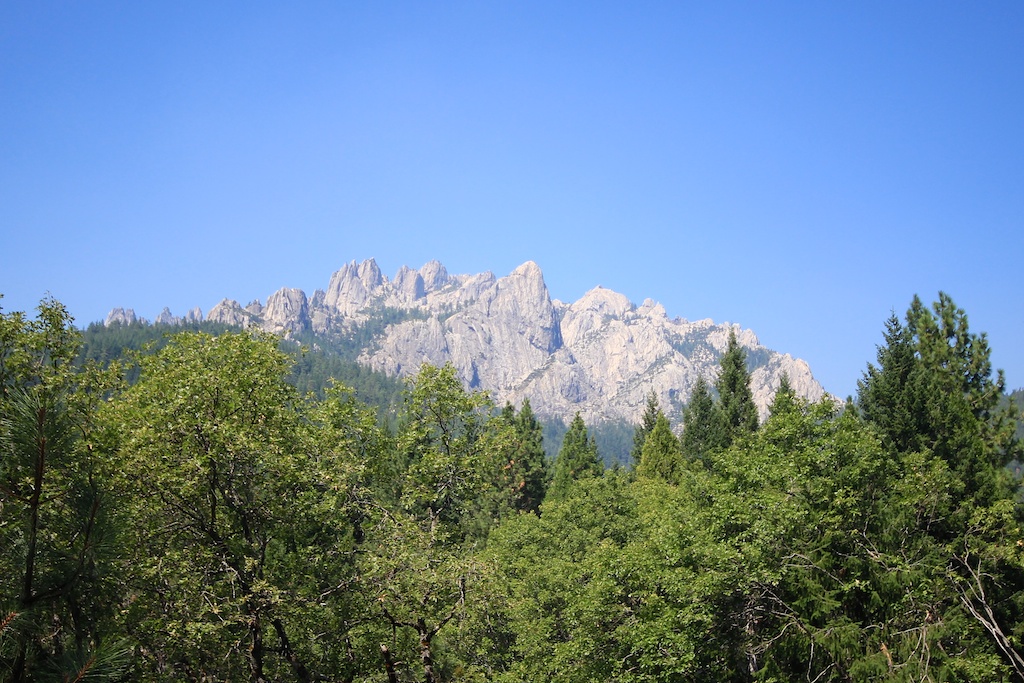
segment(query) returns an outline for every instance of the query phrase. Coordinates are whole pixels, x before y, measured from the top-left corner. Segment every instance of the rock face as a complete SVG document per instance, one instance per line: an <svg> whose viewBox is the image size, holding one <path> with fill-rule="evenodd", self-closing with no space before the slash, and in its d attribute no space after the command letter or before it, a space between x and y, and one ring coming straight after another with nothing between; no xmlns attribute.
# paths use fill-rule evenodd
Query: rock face
<svg viewBox="0 0 1024 683"><path fill-rule="evenodd" d="M383 275L374 260L347 263L331 277L326 290L318 290L309 298L299 289L280 289L269 297L265 306L257 300L245 307L227 298L209 312L205 319L245 327L255 326L279 334L343 335L375 320L382 330L373 343L362 349L360 363L395 376L414 374L423 363L452 363L468 386L489 391L499 406L508 400L517 406L528 397L536 414L567 419L577 411L590 423L608 420L639 421L649 392L654 390L667 414L675 420L700 375L712 384L731 329L748 354L754 399L763 417L784 373L797 393L814 401L826 394L804 361L762 347L752 331L704 320L670 319L662 306L649 299L638 307L621 294L597 286L571 305L550 298L540 267L529 261L501 279L488 272L475 275L450 275L441 263L432 260L417 271L403 266L391 281ZM135 317L133 311L113 310L106 323ZM166 308L160 319L174 318Z"/></svg>
<svg viewBox="0 0 1024 683"><path fill-rule="evenodd" d="M561 346L557 314L537 265L529 261L504 278L495 279L489 274L468 279L461 286L451 290L436 287L436 279L422 302L434 315L425 320L409 320L387 329L377 348L364 352L360 360L372 368L391 374L415 372L425 360L438 364L452 362L470 387L490 390L496 397L519 384ZM453 310L442 322L439 314Z"/></svg>
<svg viewBox="0 0 1024 683"><path fill-rule="evenodd" d="M229 325L236 325L246 328L256 323L251 313L243 308L237 301L229 299L224 299L208 312L206 319L207 321L216 322Z"/></svg>
<svg viewBox="0 0 1024 683"><path fill-rule="evenodd" d="M311 323L307 298L301 290L292 288L282 288L269 297L266 306L262 312L262 327L266 330L280 334L304 331L310 329Z"/></svg>
<svg viewBox="0 0 1024 683"><path fill-rule="evenodd" d="M135 323L144 322L144 319L138 317L133 309L115 308L110 311L107 316L104 323L108 327L115 324L128 325Z"/></svg>

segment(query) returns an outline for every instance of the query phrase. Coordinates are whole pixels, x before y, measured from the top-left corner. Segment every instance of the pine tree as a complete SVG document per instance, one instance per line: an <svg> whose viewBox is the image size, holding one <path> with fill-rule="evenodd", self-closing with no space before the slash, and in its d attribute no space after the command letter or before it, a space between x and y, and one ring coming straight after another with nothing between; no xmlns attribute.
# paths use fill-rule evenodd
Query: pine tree
<svg viewBox="0 0 1024 683"><path fill-rule="evenodd" d="M683 413L683 431L681 439L682 452L686 459L693 461L702 460L710 450L724 445L723 433L718 422L715 402L709 391L707 383L703 377L699 377Z"/></svg>
<svg viewBox="0 0 1024 683"><path fill-rule="evenodd" d="M999 409L1000 400L1005 390L1005 380L1001 370L993 377L986 334L975 335L969 331L966 313L954 304L948 294L941 292L930 311L916 295L907 314L907 328L914 345L921 375L910 391L916 393L917 426L920 440L917 445L929 449L948 463L965 481L967 495L985 498L1000 495L996 488L1004 485L1002 468L1015 456L1017 448L1013 435L1015 425L1008 411Z"/></svg>
<svg viewBox="0 0 1024 683"><path fill-rule="evenodd" d="M791 412L797 409L797 404L796 395L790 384L788 374L783 373L778 387L769 408L769 417Z"/></svg>
<svg viewBox="0 0 1024 683"><path fill-rule="evenodd" d="M109 629L111 625L116 562L112 548L117 529L112 520L110 464L95 446L100 431L95 420L96 409L118 384L117 368L102 372L92 363L76 366L81 340L66 307L50 297L39 302L37 319L28 319L22 312L0 313L0 549L0 681L112 679L124 672L130 654Z"/></svg>
<svg viewBox="0 0 1024 683"><path fill-rule="evenodd" d="M662 411L657 411L655 422L643 445L641 460L636 470L638 475L648 477L656 477L673 484L678 483L684 466L684 460L681 446L679 440L672 431L669 421Z"/></svg>
<svg viewBox="0 0 1024 683"><path fill-rule="evenodd" d="M577 412L566 434L561 448L554 464L553 478L547 494L553 498L562 497L577 480L602 474L603 467L600 461L595 440L588 433L587 428L580 414Z"/></svg>
<svg viewBox="0 0 1024 683"><path fill-rule="evenodd" d="M648 393L645 408L640 425L635 427L633 441L633 447L631 451L631 457L634 468L638 467L641 460L644 443L654 427L657 420L660 409L656 393L652 390Z"/></svg>
<svg viewBox="0 0 1024 683"><path fill-rule="evenodd" d="M741 436L755 432L758 426L758 416L750 387L750 377L746 367L746 352L738 343L734 331L730 330L728 347L720 362L721 371L715 386L719 395L719 419L728 445Z"/></svg>
<svg viewBox="0 0 1024 683"><path fill-rule="evenodd" d="M904 325L893 315L886 324L885 345L878 349L878 367L870 366L859 384L859 406L867 422L873 425L894 462L910 476L928 483L907 488L904 495L912 501L912 516L908 516L921 556L914 564L930 572L931 593L943 596L931 604L945 605L935 620L941 624L968 615L977 623L979 636L969 636L966 624L958 630L967 637L990 637L1019 678L1024 678L1024 659L1013 633L1021 622L1024 599L1024 567L1019 559L1007 560L1006 540L1019 535L1019 503L1004 466L1020 452L1014 437L1014 420L998 406L1006 383L1000 370L993 378L986 336L970 333L966 313L942 292L929 310L915 295ZM984 647L980 639L963 649L977 651ZM900 537L899 553L905 552L905 534Z"/></svg>
<svg viewBox="0 0 1024 683"><path fill-rule="evenodd" d="M923 369L916 355L915 344L909 328L903 325L894 312L887 321L884 334L885 344L877 348L877 367L870 365L858 384L858 403L864 418L875 425L880 431L884 442L898 452L907 452L920 448L920 436L927 430L924 424L924 398Z"/></svg>
<svg viewBox="0 0 1024 683"><path fill-rule="evenodd" d="M524 399L522 406L514 421L518 442L516 452L517 462L522 478L520 486L521 495L519 509L533 511L538 510L546 492L546 481L547 477L542 427L532 410L529 399Z"/></svg>
<svg viewBox="0 0 1024 683"><path fill-rule="evenodd" d="M964 481L967 495L999 496L994 488L1002 475L1001 469L1015 454L1012 417L998 406L1006 383L1001 370L993 377L986 335L970 333L966 313L941 291L938 299L929 310L915 295L903 325L893 314L886 323L885 345L878 348L878 367L870 365L859 384L859 405L864 417L880 431L884 442L897 452L926 451L943 459Z"/></svg>

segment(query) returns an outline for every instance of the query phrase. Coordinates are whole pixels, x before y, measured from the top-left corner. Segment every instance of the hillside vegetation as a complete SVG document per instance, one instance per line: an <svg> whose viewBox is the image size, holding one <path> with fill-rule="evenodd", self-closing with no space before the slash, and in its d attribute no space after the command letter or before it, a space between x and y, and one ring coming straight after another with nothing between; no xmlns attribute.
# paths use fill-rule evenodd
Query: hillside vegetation
<svg viewBox="0 0 1024 683"><path fill-rule="evenodd" d="M454 367L426 365L400 388L375 375L339 377L357 389L320 379L341 376L351 361L322 350L282 350L281 339L260 332L198 327L167 335L152 327L78 331L60 302L43 300L36 316L0 312L0 626L0 671L4 680L260 681L863 681L984 681L1024 679L1024 539L1017 487L1006 466L1021 455L1001 373L992 373L986 337L970 332L965 312L944 293L929 307L915 297L904 317L886 321L884 343L860 380L856 403L808 402L783 381L763 422L753 402L746 353L731 334L713 386L698 380L681 415L667 415L651 392L641 423L631 429L629 462L606 468L594 432L578 414L565 417L556 458L544 456L545 431L529 404L499 406L462 384Z"/></svg>

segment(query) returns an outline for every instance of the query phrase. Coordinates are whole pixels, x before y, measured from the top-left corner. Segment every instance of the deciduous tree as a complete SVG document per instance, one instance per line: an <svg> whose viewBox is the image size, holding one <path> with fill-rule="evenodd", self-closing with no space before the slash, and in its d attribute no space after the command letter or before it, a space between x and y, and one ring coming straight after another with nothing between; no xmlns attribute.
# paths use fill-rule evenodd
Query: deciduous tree
<svg viewBox="0 0 1024 683"><path fill-rule="evenodd" d="M157 354L141 357L141 378L112 409L110 426L122 436L119 451L130 524L126 626L139 643L145 671L155 679L313 680L325 647L313 637L312 623L329 621L330 594L320 595L311 567L333 578L342 571L331 564L348 562L344 549L351 544L344 504L348 495L345 466L321 459L333 453L304 443L302 402L288 383L289 361L278 349L276 339L243 333L217 336L182 332Z"/></svg>

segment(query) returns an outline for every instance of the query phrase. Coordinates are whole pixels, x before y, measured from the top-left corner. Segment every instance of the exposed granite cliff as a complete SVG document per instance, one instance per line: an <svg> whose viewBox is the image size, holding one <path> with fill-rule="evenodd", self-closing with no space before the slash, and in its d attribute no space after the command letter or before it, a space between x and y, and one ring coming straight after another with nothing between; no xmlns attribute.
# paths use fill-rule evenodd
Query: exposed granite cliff
<svg viewBox="0 0 1024 683"><path fill-rule="evenodd" d="M309 298L299 289L280 289L269 297L265 306L257 300L244 307L234 300L223 300L208 313L205 319L244 327L255 326L287 337L298 332L326 335L349 332L391 310L393 319L359 355L360 363L395 376L415 373L424 362L453 364L469 387L488 390L499 404L509 401L517 405L527 397L538 414L566 418L578 410L590 422L614 419L639 420L648 394L653 388L664 408L676 417L700 375L713 382L731 328L750 357L753 398L764 415L784 373L798 394L816 400L825 394L804 361L762 347L753 332L731 325L669 317L662 306L649 299L637 306L620 294L597 286L571 305L550 298L540 267L529 261L501 279L488 272L475 275L450 275L441 263L432 260L417 271L404 266L389 281L373 259L346 264L332 276L326 290L318 290ZM134 319L134 311L113 310L106 322ZM165 308L157 322L175 319Z"/></svg>

